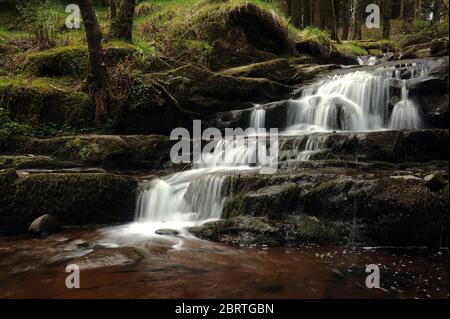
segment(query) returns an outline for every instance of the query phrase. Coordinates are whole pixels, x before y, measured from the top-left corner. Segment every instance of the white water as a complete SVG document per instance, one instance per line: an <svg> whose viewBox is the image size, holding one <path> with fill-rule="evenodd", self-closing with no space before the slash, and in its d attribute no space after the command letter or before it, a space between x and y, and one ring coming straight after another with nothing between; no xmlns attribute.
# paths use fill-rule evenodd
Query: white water
<svg viewBox="0 0 450 319"><path fill-rule="evenodd" d="M290 100L287 117L287 131L330 131L334 130L347 131L368 131L390 129L420 128L420 116L413 102L404 97L389 119L388 105L391 85L396 81L402 81L406 91L408 80L400 80L400 72L393 67L375 69L371 72L363 71L358 71L340 75L335 75L318 82L303 90L301 97L295 100ZM415 64L406 68L410 72L412 78L422 77L427 74L427 68L421 65Z"/></svg>
<svg viewBox="0 0 450 319"><path fill-rule="evenodd" d="M137 236L154 236L157 229L176 229L182 234L187 235L185 228L200 225L206 221L220 219L227 194L226 178L221 173L230 173L239 170L254 170L269 163L254 161L259 144L247 139L227 139L218 140L213 151L202 158L202 162L193 166L193 169L153 180L143 185L137 199L136 222L120 228L120 232ZM287 131L296 134L304 134L308 132L337 130L354 131L366 131L387 129L420 128L422 124L417 107L408 98L407 81L402 81L402 101L396 104L390 119L388 112L389 88L393 81L399 81L400 74L393 68L381 68L372 72L360 71L329 77L305 89L299 99L289 101ZM298 154L297 159L306 161L323 147L326 138L318 136L309 136L304 150ZM250 127L261 128L266 127L266 111L257 105L250 116ZM414 78L427 74L425 69L415 65L409 68ZM274 160L269 157L268 162Z"/></svg>
<svg viewBox="0 0 450 319"><path fill-rule="evenodd" d="M406 81L402 81L402 100L395 105L390 119L389 126L390 129L419 129L423 128L423 124L419 110L417 106L413 101L409 99Z"/></svg>
<svg viewBox="0 0 450 319"><path fill-rule="evenodd" d="M326 136L310 136L312 137L308 137L305 147L304 151L300 152L298 156L297 155L297 160L304 161L308 161L312 155L316 153L322 149L326 140Z"/></svg>
<svg viewBox="0 0 450 319"><path fill-rule="evenodd" d="M251 115L250 123L250 127L255 128L265 128L265 122L266 112L264 109L260 108L257 106L253 111Z"/></svg>

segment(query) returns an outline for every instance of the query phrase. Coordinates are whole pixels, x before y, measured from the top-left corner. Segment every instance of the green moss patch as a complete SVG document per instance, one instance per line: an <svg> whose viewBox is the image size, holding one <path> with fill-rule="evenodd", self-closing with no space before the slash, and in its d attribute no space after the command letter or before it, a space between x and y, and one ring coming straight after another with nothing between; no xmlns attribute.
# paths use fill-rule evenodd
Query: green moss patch
<svg viewBox="0 0 450 319"><path fill-rule="evenodd" d="M137 187L136 181L130 177L104 173L94 174L90 173L80 174L38 174L19 179L14 178L14 171L9 170L0 174L0 180L5 179L10 182L6 186L6 190L10 197L8 204L2 203L0 210L0 230L6 232L24 231L33 220L43 214L48 213L54 215L65 225L83 225L97 223L110 223L127 221L132 219L134 211L135 191ZM1 187L5 187L3 181Z"/></svg>
<svg viewBox="0 0 450 319"><path fill-rule="evenodd" d="M25 79L20 78L0 77L0 107L4 108L8 110L13 120L24 122L35 127L43 124L68 125L75 128L92 127L93 123L94 113L89 96L84 93L72 90L67 82L56 79L45 78Z"/></svg>

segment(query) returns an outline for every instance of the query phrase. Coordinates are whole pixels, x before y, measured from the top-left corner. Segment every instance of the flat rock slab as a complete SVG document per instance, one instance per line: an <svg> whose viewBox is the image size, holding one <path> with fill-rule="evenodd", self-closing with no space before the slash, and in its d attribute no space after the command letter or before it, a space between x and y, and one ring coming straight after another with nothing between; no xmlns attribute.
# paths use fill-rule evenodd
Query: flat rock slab
<svg viewBox="0 0 450 319"><path fill-rule="evenodd" d="M79 266L81 270L102 268L107 267L128 265L137 263L142 260L144 256L141 252L134 248L130 247L123 247L119 248L103 248L96 250L80 258L75 259L70 262Z"/></svg>

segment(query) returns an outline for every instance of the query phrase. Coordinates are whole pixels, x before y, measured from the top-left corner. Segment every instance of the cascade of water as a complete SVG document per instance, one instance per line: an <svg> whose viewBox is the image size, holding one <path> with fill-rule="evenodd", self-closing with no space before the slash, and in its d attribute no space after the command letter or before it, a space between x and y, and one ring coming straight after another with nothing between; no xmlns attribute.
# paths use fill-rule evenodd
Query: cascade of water
<svg viewBox="0 0 450 319"><path fill-rule="evenodd" d="M267 147L265 140L262 144L255 136L227 137L217 141L211 153L203 154L201 162L194 165L193 169L154 180L143 186L138 196L136 210L136 220L141 223L168 224L169 227L182 227L196 225L208 220L221 218L224 201L227 195L225 181L225 176L218 175L219 173L240 170L250 170L270 163L271 157L267 158L267 163L257 162L257 153L261 147ZM256 106L251 115L250 126L256 129L265 127L265 110Z"/></svg>
<svg viewBox="0 0 450 319"><path fill-rule="evenodd" d="M393 67L388 67L369 72L359 71L331 77L318 82L303 90L301 97L296 100L290 100L287 115L289 129L305 132L310 131L328 131L332 130L363 131L380 129L421 128L420 115L414 103L408 99L406 81L403 81L402 100L395 106L390 119L388 110L389 90L392 81L397 81L405 75ZM202 157L202 161L190 170L154 180L143 187L137 199L136 220L142 224L173 225L183 227L197 225L207 220L220 218L227 193L226 178L220 174L232 171L254 169L268 163L255 161L261 146L268 147L265 141L262 146L259 140L246 137L241 138L237 137L222 139L216 142L212 151ZM326 138L318 136L310 136L303 151L298 156L298 160L308 160L313 153L323 148ZM251 114L249 126L256 129L265 128L266 111L257 105ZM412 78L423 76L427 73L427 69L417 65L406 67Z"/></svg>
<svg viewBox="0 0 450 319"><path fill-rule="evenodd" d="M320 81L303 90L302 95L299 99L289 101L287 118L287 130L304 131L329 131L333 130L352 131L365 131L387 129L418 128L420 116L417 109L411 101L404 98L393 114L394 119L389 119L388 104L390 87L393 81L398 81L407 73L412 79L425 76L427 72L427 66L418 64L413 64L401 70L394 67L385 67L376 69L370 72L366 71L358 71L340 75L335 75Z"/></svg>
<svg viewBox="0 0 450 319"><path fill-rule="evenodd" d="M423 128L423 124L419 110L416 104L411 100L410 101L406 82L404 79L402 82L402 98L400 102L396 103L393 109L389 124L389 129L419 129Z"/></svg>
<svg viewBox="0 0 450 319"><path fill-rule="evenodd" d="M255 128L265 128L265 124L266 110L256 107L252 112L250 120L250 127Z"/></svg>
<svg viewBox="0 0 450 319"><path fill-rule="evenodd" d="M297 160L304 161L308 161L313 154L318 152L321 148L322 149L324 144L326 140L326 136L310 136L312 137L308 137L305 147L304 151L300 152L297 157Z"/></svg>

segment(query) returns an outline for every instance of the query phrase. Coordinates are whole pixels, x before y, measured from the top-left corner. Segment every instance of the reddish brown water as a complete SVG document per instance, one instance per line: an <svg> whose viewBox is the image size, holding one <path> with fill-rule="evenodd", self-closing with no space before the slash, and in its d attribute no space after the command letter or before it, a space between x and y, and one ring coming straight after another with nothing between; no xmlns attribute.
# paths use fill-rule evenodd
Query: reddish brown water
<svg viewBox="0 0 450 319"><path fill-rule="evenodd" d="M86 229L68 231L43 239L35 239L28 237L0 237L0 298L448 298L448 253L431 253L418 249L354 249L343 247L307 247L298 249L266 248L235 248L189 238L180 240L180 244L174 247L167 237L155 237L112 248L102 242L103 231ZM381 289L368 289L365 285L365 268L367 264L379 264L381 271ZM65 284L66 276L65 267L73 262L81 267L80 289L68 289Z"/></svg>

